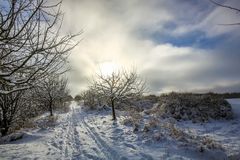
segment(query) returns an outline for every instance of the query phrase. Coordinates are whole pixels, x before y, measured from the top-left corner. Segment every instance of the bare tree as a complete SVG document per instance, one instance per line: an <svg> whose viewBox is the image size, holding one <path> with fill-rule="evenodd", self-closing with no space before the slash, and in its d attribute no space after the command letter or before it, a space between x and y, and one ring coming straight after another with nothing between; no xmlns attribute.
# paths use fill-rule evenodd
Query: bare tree
<svg viewBox="0 0 240 160"><path fill-rule="evenodd" d="M67 84L68 80L64 78L60 78L59 76L49 76L43 80L40 81L35 89L35 94L38 96L36 97L38 102L39 103L45 106L49 110L50 114L50 116L53 116L53 108L57 106L55 105L61 105L65 102L64 101L69 94L68 95Z"/></svg>
<svg viewBox="0 0 240 160"><path fill-rule="evenodd" d="M53 73L56 74L60 74L68 69L66 66L66 58L68 57L69 51L73 49L77 43L72 39L80 34L61 35L60 31L62 20L61 6L62 0L53 3L52 5L50 1L44 0L3 0L0 4L0 94L7 94L18 91L28 89L33 85L34 81ZM4 85L10 86L12 87L1 87Z"/></svg>
<svg viewBox="0 0 240 160"><path fill-rule="evenodd" d="M217 2L214 0L208 0L211 2L216 5L230 10L234 11L238 13L240 12L240 9L238 8L227 5L222 4ZM228 24L224 23L220 25L240 25L240 22L236 22L232 23L226 23Z"/></svg>
<svg viewBox="0 0 240 160"><path fill-rule="evenodd" d="M116 102L120 103L133 98L134 97L141 96L143 93L145 89L145 82L139 78L138 74L134 71L129 72L125 70L120 70L122 71L114 72L110 75L104 76L103 74L97 75L97 77L94 81L92 87L95 92L96 93L109 102L112 108L112 112L113 120L116 120L115 107Z"/></svg>
<svg viewBox="0 0 240 160"><path fill-rule="evenodd" d="M102 106L103 102L102 96L98 93L96 91L91 85L89 88L89 89L84 91L77 97L75 98L80 99L77 101L83 100L83 102L84 106L89 108L90 109L94 110L95 109L99 106Z"/></svg>
<svg viewBox="0 0 240 160"><path fill-rule="evenodd" d="M91 109L95 109L97 104L97 96L95 92L91 88L87 90L82 92L81 95L83 101L85 106L89 107Z"/></svg>
<svg viewBox="0 0 240 160"><path fill-rule="evenodd" d="M25 103L24 102L22 96L23 98L23 91L20 91L12 93L6 95L4 94L0 95L0 131L2 136L5 136L8 132L9 128L10 128L14 121L16 121L19 115L18 114L20 109L23 109L20 107L23 107Z"/></svg>
<svg viewBox="0 0 240 160"><path fill-rule="evenodd" d="M49 76L39 82L35 87L27 90L23 90L9 93L10 94L0 94L0 131L2 136L4 136L9 132L9 128L13 128L22 124L30 118L34 117L44 112L49 111L51 116L53 115L53 108L63 109L64 105L66 101L69 96L67 88L67 80L63 78L59 78L58 76ZM8 85L3 87L9 87Z"/></svg>

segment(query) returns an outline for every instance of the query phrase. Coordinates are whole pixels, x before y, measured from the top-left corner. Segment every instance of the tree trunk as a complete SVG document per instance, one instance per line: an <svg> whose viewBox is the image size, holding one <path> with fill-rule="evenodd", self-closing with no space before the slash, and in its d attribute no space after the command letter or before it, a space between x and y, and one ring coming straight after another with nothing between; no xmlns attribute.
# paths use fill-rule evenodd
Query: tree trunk
<svg viewBox="0 0 240 160"><path fill-rule="evenodd" d="M8 120L3 120L3 124L1 127L0 125L1 129L1 134L2 136L6 136L8 132L9 127L7 121Z"/></svg>
<svg viewBox="0 0 240 160"><path fill-rule="evenodd" d="M116 120L115 110L114 101L115 100L111 99L112 113L113 120Z"/></svg>
<svg viewBox="0 0 240 160"><path fill-rule="evenodd" d="M52 105L52 101L50 101L49 106L50 116L53 116L53 110Z"/></svg>
<svg viewBox="0 0 240 160"><path fill-rule="evenodd" d="M1 133L2 137L7 135L8 131L8 127L5 127L1 129Z"/></svg>

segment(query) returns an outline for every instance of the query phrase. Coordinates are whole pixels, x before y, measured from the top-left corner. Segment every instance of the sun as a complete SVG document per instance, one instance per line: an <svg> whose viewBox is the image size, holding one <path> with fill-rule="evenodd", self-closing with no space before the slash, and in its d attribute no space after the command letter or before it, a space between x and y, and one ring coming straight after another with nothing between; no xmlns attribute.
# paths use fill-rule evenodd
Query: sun
<svg viewBox="0 0 240 160"><path fill-rule="evenodd" d="M107 61L109 62L104 62L99 64L99 66L101 74L105 75L103 76L108 76L112 74L113 72L118 70L119 68L117 64L111 61Z"/></svg>

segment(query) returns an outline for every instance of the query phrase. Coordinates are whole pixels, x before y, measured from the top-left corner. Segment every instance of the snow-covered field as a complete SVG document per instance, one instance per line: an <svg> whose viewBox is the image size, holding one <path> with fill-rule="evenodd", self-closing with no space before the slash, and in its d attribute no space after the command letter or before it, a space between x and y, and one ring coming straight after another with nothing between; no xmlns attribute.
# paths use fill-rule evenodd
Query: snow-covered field
<svg viewBox="0 0 240 160"><path fill-rule="evenodd" d="M154 133L133 132L133 127L123 125L124 116L120 115L118 121L116 122L111 121L111 111L102 110L97 112L83 111L84 110L73 101L71 105L71 111L68 113L60 114L56 126L52 128L42 129L37 129L26 131L23 139L5 144L0 145L0 159L70 159L80 159L84 160L91 159L104 159L123 160L127 159L131 160L136 159L148 160L155 159L206 159L228 159L227 156L236 159L240 157L240 99L230 99L229 101L232 105L235 116L234 120L212 121L208 123L198 124L194 124L190 122L176 122L176 126L193 135L194 136L207 136L223 146L223 150L208 150L203 152L199 152L199 148L195 148L178 141L171 139L167 136L159 137L156 139L152 138L149 134L156 134Z"/></svg>

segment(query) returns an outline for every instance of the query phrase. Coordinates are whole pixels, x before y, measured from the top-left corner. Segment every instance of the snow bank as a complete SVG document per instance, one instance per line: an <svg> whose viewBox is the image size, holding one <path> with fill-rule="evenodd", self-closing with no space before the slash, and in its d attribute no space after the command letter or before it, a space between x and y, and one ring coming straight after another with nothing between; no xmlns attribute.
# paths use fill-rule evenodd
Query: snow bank
<svg viewBox="0 0 240 160"><path fill-rule="evenodd" d="M227 100L232 106L232 110L234 115L234 119L225 120L225 119L208 121L207 123L192 123L192 121L178 121L170 116L167 117L159 116L159 110L155 110L157 106L153 107L151 111L148 110L143 112L136 113L131 111L129 115L123 120L123 124L132 127L132 132L138 136L138 140L146 145L151 146L157 146L161 144L163 145L157 148L160 149L166 147L167 152L171 154L169 157L173 158L175 154L186 154L178 157L179 159L183 159L187 158L194 159L232 159L236 160L240 159L240 111L240 99L236 99L232 100ZM153 148L150 152L155 152L157 149ZM177 98L178 105L182 103ZM224 103L228 104L225 100ZM197 103L196 101L191 104ZM185 153L188 152L189 156ZM177 103L175 101L171 103ZM158 156L152 156L155 158Z"/></svg>

